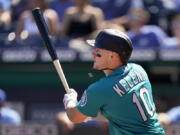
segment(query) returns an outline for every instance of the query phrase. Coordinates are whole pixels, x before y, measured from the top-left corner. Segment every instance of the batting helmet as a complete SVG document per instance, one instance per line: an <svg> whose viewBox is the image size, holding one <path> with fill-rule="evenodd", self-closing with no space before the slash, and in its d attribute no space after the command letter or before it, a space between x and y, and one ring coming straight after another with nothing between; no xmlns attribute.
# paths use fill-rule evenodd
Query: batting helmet
<svg viewBox="0 0 180 135"><path fill-rule="evenodd" d="M125 34L124 33L114 29L105 29L101 31L100 31L95 40L87 40L87 43L94 47L109 50L115 52L116 52L120 55L121 61L125 64L127 63L131 55L133 48L132 43L129 37Z"/></svg>

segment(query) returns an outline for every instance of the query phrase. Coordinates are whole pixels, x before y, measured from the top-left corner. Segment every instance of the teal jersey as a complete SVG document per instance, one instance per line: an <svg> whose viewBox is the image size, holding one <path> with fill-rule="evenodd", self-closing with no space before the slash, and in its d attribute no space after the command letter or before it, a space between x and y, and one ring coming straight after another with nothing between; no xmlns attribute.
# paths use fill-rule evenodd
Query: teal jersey
<svg viewBox="0 0 180 135"><path fill-rule="evenodd" d="M139 65L130 63L126 65L118 68L113 72L109 75L90 85L84 93L77 105L78 110L82 113L87 116L96 117L99 111L109 120L109 129L110 135L163 135L165 134L158 121L155 106L153 101L151 85L147 75L143 68Z"/></svg>

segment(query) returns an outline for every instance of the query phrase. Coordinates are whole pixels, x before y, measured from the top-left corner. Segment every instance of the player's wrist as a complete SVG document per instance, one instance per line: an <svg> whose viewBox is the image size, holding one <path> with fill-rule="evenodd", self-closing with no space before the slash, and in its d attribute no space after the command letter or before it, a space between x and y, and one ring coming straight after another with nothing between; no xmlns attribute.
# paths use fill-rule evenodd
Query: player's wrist
<svg viewBox="0 0 180 135"><path fill-rule="evenodd" d="M76 107L77 103L77 100L71 99L67 101L65 105L65 109L72 108Z"/></svg>
<svg viewBox="0 0 180 135"><path fill-rule="evenodd" d="M65 109L68 107L72 107L76 106L77 102L77 98L76 97L72 97L68 95L65 95L64 97L64 101L63 99Z"/></svg>

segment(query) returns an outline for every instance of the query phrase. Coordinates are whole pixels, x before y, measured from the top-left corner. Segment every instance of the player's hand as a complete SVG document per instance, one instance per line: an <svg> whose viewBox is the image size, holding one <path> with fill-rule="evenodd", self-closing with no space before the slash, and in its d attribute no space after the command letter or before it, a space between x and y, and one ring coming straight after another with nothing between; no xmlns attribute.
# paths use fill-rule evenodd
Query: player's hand
<svg viewBox="0 0 180 135"><path fill-rule="evenodd" d="M75 107L77 103L77 98L78 94L77 93L74 89L70 89L69 92L70 93L65 94L63 100L63 102L66 110L68 107Z"/></svg>

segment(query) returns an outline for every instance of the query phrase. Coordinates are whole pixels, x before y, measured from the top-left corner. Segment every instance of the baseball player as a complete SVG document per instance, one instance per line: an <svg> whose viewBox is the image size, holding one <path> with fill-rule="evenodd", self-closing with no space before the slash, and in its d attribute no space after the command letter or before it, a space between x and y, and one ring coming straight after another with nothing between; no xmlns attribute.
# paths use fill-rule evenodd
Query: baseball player
<svg viewBox="0 0 180 135"><path fill-rule="evenodd" d="M155 106L153 100L152 93L151 84L145 71L141 66L133 63L127 63L130 57L133 49L131 41L128 36L121 32L117 30L111 29L107 29L100 31L95 40L90 40L86 41L91 45L94 46L94 50L92 54L94 61L93 69L102 70L106 76L98 81L90 85L85 91L79 102L77 102L77 92L71 88L69 93L64 95L64 99L63 99L67 115L72 122L76 123L83 122L89 119L97 116L98 112L101 112L102 115L106 117L109 122L109 129L110 135L164 135L165 133L158 122Z"/></svg>

